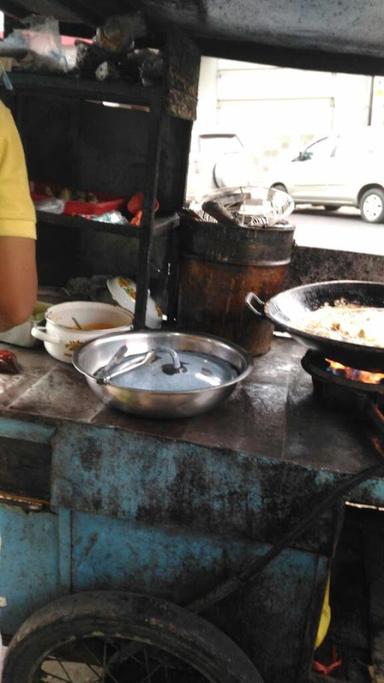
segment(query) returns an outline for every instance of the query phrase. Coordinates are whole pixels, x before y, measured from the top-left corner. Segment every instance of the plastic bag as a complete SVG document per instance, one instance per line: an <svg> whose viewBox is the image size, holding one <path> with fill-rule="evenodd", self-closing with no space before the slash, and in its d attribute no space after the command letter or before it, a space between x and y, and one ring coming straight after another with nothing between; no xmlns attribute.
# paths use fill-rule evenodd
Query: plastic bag
<svg viewBox="0 0 384 683"><path fill-rule="evenodd" d="M38 210L56 214L62 214L64 211L66 201L53 197L45 199L37 200L34 203L36 209Z"/></svg>
<svg viewBox="0 0 384 683"><path fill-rule="evenodd" d="M104 26L97 28L95 39L96 44L100 47L109 51L118 53L123 51L132 50L135 44L135 39L144 37L147 32L147 28L146 21L143 14L137 10L123 15L116 15L108 18Z"/></svg>
<svg viewBox="0 0 384 683"><path fill-rule="evenodd" d="M125 225L130 223L123 215L120 211L116 210L115 211L111 211L100 215L87 214L87 215L83 214L82 217L91 220L105 223Z"/></svg>
<svg viewBox="0 0 384 683"><path fill-rule="evenodd" d="M11 52L15 52L20 51L21 55L25 50L25 55L18 59L18 65L23 67L24 70L35 71L43 71L68 72L68 65L65 53L62 47L58 21L50 17L42 17L34 15L23 20L27 28L19 29L14 29L10 35L2 42L2 52L5 54L7 50Z"/></svg>

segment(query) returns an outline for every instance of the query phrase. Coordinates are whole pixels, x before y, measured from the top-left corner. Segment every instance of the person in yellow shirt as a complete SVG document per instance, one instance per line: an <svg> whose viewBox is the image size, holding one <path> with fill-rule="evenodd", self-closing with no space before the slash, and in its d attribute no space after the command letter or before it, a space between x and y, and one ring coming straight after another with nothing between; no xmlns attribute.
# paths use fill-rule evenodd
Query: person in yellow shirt
<svg viewBox="0 0 384 683"><path fill-rule="evenodd" d="M37 297L37 280L35 250L36 230L36 223L34 207L30 195L23 147L13 118L9 110L0 101L0 331L8 329L24 322L32 312Z"/></svg>

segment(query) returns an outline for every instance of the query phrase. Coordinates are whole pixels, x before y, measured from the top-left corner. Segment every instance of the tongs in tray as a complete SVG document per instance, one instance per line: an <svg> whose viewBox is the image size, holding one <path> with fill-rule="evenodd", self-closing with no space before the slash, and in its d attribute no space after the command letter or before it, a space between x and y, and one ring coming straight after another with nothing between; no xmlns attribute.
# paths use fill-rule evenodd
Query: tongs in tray
<svg viewBox="0 0 384 683"><path fill-rule="evenodd" d="M159 358L155 350L150 350L142 354L136 355L132 357L127 345L122 345L115 353L107 364L99 368L93 375L94 378L98 384L108 384L113 379L119 376L127 373L144 365L151 363ZM170 354L172 359L172 364L168 370L168 374L176 374L183 371L183 367L177 352L173 349L166 347L158 347L157 352L162 351Z"/></svg>
<svg viewBox="0 0 384 683"><path fill-rule="evenodd" d="M126 362L122 362L129 352L127 345L124 345L119 348L106 365L101 367L95 372L93 376L98 384L107 384L114 378L135 369L152 361L156 358L155 351L151 350L143 354L134 357L128 358Z"/></svg>

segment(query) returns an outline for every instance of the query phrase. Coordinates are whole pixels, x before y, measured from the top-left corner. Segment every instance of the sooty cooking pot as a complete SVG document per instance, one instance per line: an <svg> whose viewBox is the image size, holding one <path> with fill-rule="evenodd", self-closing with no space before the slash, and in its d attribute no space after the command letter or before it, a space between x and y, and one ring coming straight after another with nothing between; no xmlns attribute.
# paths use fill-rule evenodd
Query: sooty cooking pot
<svg viewBox="0 0 384 683"><path fill-rule="evenodd" d="M153 331L113 334L108 334L87 343L74 353L73 363L76 369L84 375L91 389L107 404L128 413L149 417L162 418L188 417L210 410L230 395L238 383L248 375L252 368L252 356L239 346L216 337L178 332Z"/></svg>

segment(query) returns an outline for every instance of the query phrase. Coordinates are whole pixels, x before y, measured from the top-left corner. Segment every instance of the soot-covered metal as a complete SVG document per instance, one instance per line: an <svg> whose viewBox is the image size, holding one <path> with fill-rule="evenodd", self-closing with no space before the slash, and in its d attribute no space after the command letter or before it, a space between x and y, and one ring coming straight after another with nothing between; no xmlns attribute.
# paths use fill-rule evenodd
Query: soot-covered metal
<svg viewBox="0 0 384 683"><path fill-rule="evenodd" d="M189 0L185 2L170 0L76 0L65 2L59 0L1 0L0 7L13 19L21 19L32 13L54 16L61 22L63 31L73 35L93 35L95 28L102 25L110 16L140 10L145 18L151 30L156 34L166 33L172 26L181 29L195 39L204 53L228 58L258 61L305 68L331 69L359 73L383 73L382 59L384 55L381 27L384 19L384 7L380 0L364 3L354 0L340 0L336 3L330 0L319 3L294 0L288 3L282 0Z"/></svg>

